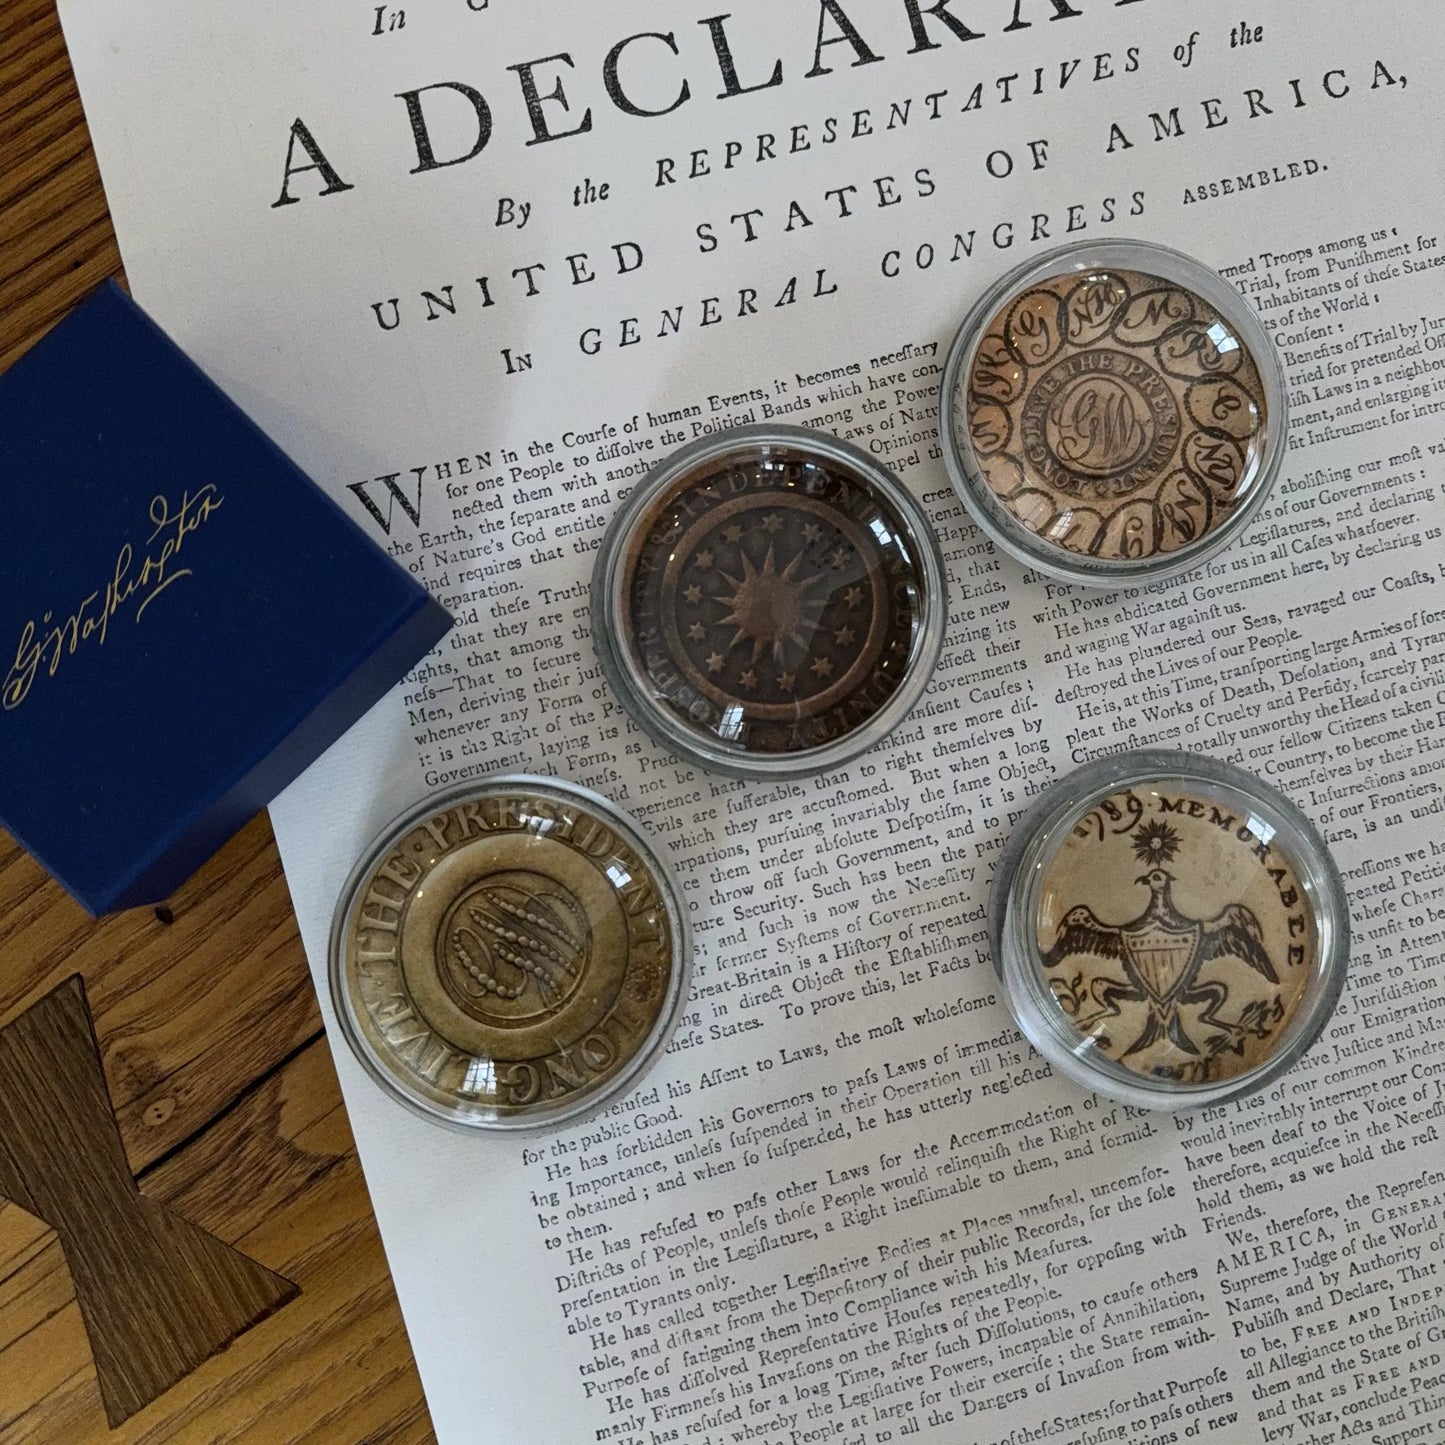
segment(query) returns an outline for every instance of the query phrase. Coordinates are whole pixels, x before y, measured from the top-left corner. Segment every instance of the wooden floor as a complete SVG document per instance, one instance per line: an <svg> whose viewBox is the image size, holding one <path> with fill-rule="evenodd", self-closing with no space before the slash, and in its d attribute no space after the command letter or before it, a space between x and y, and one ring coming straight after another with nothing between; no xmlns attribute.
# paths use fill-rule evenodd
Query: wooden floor
<svg viewBox="0 0 1445 1445"><path fill-rule="evenodd" d="M433 1437L345 1115L269 824L263 816L254 822L162 910L136 910L96 923L7 838L0 833L0 1026L75 972L83 974L124 1146L142 1191L300 1286L301 1294L113 1432L107 1427L88 1344L61 1249L53 1233L14 1205L0 1202L0 1445L16 1442L328 1442L400 1445ZM52 0L5 0L0 6L0 371L6 367L93 286L122 269Z"/></svg>

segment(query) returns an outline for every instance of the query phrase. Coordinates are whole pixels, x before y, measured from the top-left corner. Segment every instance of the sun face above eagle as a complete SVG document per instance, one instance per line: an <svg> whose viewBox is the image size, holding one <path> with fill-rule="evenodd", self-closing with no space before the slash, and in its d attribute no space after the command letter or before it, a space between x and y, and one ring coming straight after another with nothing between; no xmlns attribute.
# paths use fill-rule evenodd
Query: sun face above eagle
<svg viewBox="0 0 1445 1445"><path fill-rule="evenodd" d="M1108 793L1072 825L1044 869L1039 900L1038 960L1050 993L1070 1024L1104 1057L1145 1077L1197 1084L1225 1079L1253 1068L1276 1047L1303 996L1316 941L1291 856L1252 826L1248 808L1153 786Z"/></svg>
<svg viewBox="0 0 1445 1445"><path fill-rule="evenodd" d="M1137 858L1151 869L1156 869L1173 860L1180 848L1181 840L1176 830L1160 820L1153 820L1143 825L1132 840L1132 846Z"/></svg>

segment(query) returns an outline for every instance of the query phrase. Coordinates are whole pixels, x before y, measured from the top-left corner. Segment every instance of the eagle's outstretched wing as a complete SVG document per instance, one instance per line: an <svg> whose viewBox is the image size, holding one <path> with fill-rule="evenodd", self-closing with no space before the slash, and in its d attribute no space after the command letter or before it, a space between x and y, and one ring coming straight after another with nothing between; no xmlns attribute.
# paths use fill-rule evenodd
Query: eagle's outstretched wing
<svg viewBox="0 0 1445 1445"><path fill-rule="evenodd" d="M1236 904L1229 906L1214 918L1204 923L1199 963L1232 956L1243 960L1272 983L1280 982L1264 945L1261 927L1254 913L1245 906Z"/></svg>
<svg viewBox="0 0 1445 1445"><path fill-rule="evenodd" d="M1071 955L1082 953L1122 960L1126 958L1126 947L1122 930L1102 924L1087 906L1080 905L1071 909L1065 914L1057 939L1044 960L1045 966L1052 967Z"/></svg>

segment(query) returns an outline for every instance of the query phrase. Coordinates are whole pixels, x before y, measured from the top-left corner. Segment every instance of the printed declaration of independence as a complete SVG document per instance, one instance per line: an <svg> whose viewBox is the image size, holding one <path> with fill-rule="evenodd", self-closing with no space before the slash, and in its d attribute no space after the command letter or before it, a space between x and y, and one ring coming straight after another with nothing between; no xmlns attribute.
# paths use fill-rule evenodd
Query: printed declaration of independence
<svg viewBox="0 0 1445 1445"><path fill-rule="evenodd" d="M660 0L356 6L333 0L208 8L204 27L179 0L61 0L69 43L135 295L288 452L463 619L439 652L272 809L303 934L321 986L335 901L368 840L431 790L499 769L554 772L612 795L674 860L698 946L691 1000L672 1046L633 1094L603 1115L539 1139L463 1137L414 1117L338 1049L336 1066L441 1441L781 1440L978 1442L1179 1434L1222 1445L1363 1429L1383 1438L1445 1419L1436 1354L1445 1302L1427 1223L1442 1208L1440 979L1445 583L1440 571L1445 273L1438 190L1445 18L1423 3L1253 0L1244 16L1174 0L830 0L681 10ZM1031 1058L998 1000L981 918L992 861L1033 790L1090 757L1129 745L1189 746L1259 771L1320 824L1348 881L1359 942L1341 1012L1313 1050L1266 1095L1177 1123L1110 1113ZM755 789L682 764L629 725L604 687L586 620L593 547L625 490L682 441L741 420L798 422L845 436L893 468L932 514L947 558L951 621L935 684L885 746L818 781ZM969 307L1012 266L1062 241L1127 236L1169 244L1229 273L1271 332L1290 380L1292 443L1274 496L1242 539L1205 568L1154 590L1083 597L995 555L961 512L935 450L941 352ZM1117 901L1063 895L1116 929L1150 909L1153 889L1132 883ZM1171 907L1205 922L1244 897L1193 896L1169 860Z"/></svg>

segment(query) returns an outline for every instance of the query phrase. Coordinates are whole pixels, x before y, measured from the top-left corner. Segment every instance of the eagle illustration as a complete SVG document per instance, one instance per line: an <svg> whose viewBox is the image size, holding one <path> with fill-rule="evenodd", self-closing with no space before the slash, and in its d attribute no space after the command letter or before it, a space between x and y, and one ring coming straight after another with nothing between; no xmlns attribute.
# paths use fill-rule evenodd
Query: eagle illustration
<svg viewBox="0 0 1445 1445"><path fill-rule="evenodd" d="M1276 986L1280 980L1265 947L1258 917L1243 904L1230 904L1210 920L1191 919L1178 910L1170 896L1174 875L1158 865L1133 881L1150 888L1150 903L1138 917L1121 925L1104 924L1086 905L1072 907L1064 916L1057 939L1043 961L1052 968L1078 953L1120 961L1127 981L1095 977L1086 991L1065 987L1075 1025L1081 1029L1105 1017L1118 1017L1125 1002L1146 1003L1148 1011L1144 1027L1120 1057L1139 1053L1165 1037L1183 1053L1198 1057L1202 1048L1187 1034L1180 1009L1187 1005L1207 1005L1198 1021L1220 1031L1205 1041L1205 1051L1214 1056L1227 1049L1241 1055L1248 1035L1264 1039L1283 1012L1276 994L1271 1003L1249 1003L1236 1021L1222 1018L1219 1012L1229 999L1229 987L1220 980L1199 981L1200 970L1213 959L1238 958ZM1085 1016L1079 1012L1089 999L1097 1007Z"/></svg>

